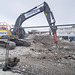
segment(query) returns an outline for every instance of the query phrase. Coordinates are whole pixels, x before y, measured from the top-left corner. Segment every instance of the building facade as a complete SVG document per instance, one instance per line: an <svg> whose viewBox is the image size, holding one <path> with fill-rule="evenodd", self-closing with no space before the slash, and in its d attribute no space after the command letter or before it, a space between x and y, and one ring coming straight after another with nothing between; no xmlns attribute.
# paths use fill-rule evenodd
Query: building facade
<svg viewBox="0 0 75 75"><path fill-rule="evenodd" d="M71 27L67 27L69 28L58 28L57 31L57 35L58 37L67 38L67 39L70 38L75 38L75 28Z"/></svg>

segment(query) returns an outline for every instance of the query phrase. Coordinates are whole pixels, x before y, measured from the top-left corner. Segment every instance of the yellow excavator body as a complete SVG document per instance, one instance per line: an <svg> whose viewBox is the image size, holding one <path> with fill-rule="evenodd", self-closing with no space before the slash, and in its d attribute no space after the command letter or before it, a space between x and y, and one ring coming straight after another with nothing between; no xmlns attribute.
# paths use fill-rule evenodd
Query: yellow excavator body
<svg viewBox="0 0 75 75"><path fill-rule="evenodd" d="M12 36L12 34L10 30L8 29L11 28L11 26L5 22L0 22L0 38L3 36ZM8 28L8 27L9 27L10 28Z"/></svg>
<svg viewBox="0 0 75 75"><path fill-rule="evenodd" d="M11 36L12 35L10 31L8 29L6 30L0 30L0 37L5 36Z"/></svg>

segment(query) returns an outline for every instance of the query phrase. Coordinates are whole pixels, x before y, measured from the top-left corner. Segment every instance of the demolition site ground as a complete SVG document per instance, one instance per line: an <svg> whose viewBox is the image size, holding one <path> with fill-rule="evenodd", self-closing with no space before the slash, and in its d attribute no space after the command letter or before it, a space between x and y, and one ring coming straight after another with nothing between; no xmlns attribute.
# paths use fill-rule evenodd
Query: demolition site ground
<svg viewBox="0 0 75 75"><path fill-rule="evenodd" d="M33 34L29 36L24 40L31 42L31 46L30 47L18 46L14 49L9 51L9 56L10 58L14 57L18 57L16 58L20 59L20 61L14 68L20 69L18 70L14 70L13 68L12 72L16 73L17 72L21 75L31 75L28 73L24 73L19 71L19 70L32 73L36 75L75 75L75 45L72 43L67 41L61 40L58 39L58 43L57 45L55 44L53 39L50 35L46 34L36 34L38 35ZM5 59L6 49L1 47L0 48L0 62L3 62Z"/></svg>

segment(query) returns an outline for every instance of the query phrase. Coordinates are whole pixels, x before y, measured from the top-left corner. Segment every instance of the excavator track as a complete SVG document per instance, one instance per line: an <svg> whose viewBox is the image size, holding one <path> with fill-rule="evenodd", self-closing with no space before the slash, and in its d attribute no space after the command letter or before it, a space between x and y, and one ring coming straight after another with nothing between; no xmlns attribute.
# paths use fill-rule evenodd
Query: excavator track
<svg viewBox="0 0 75 75"><path fill-rule="evenodd" d="M31 45L32 44L28 41L23 39L19 39L18 41L21 41L23 46L30 47Z"/></svg>
<svg viewBox="0 0 75 75"><path fill-rule="evenodd" d="M17 46L21 46L30 47L31 45L32 44L28 41L23 39L9 39L14 42L15 42Z"/></svg>
<svg viewBox="0 0 75 75"><path fill-rule="evenodd" d="M9 41L8 43L7 39L0 39L0 47L6 48L10 50L15 49L16 46L15 42Z"/></svg>

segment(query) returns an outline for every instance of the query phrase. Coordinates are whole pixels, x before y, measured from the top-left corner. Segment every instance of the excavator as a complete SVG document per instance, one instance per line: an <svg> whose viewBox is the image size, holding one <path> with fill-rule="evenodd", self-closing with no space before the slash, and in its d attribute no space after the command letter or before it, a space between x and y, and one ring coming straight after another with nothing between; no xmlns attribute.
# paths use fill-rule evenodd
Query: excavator
<svg viewBox="0 0 75 75"><path fill-rule="evenodd" d="M44 12L45 15L49 25L53 33L55 43L57 43L57 33L56 35L57 26L55 26L55 19L51 10L50 9L50 8L46 2L43 3L37 6L26 12L21 14L17 19L12 32L12 36L10 36L10 41L12 41L16 43L16 44L20 44L25 45L23 44L27 45L26 44L30 45L29 42L24 41L26 40L21 40L25 38L25 32L23 27L21 27L22 23L26 20L42 12ZM11 69L11 67L13 67L17 64L19 60L16 59L18 58L14 58L15 61L10 62L12 61L8 61L8 63L7 63L6 64L4 68L2 69L5 71ZM8 66L6 65L8 64ZM10 64L11 64L11 65L10 66ZM15 65L14 66L14 64L15 64Z"/></svg>
<svg viewBox="0 0 75 75"><path fill-rule="evenodd" d="M22 23L26 20L40 13L44 12L45 15L49 25L52 31L55 43L57 43L57 33L56 35L57 26L55 26L55 22L56 22L53 14L51 10L50 9L49 5L45 2L43 2L43 3L37 6L26 12L21 14L17 19L14 26L12 33L12 36L10 36L10 41L12 41L16 43L18 46L18 44L21 45L25 45L30 46L30 43L25 41L26 40L22 40L25 38L25 32L23 26L22 28ZM11 30L10 29L10 31L11 31Z"/></svg>

